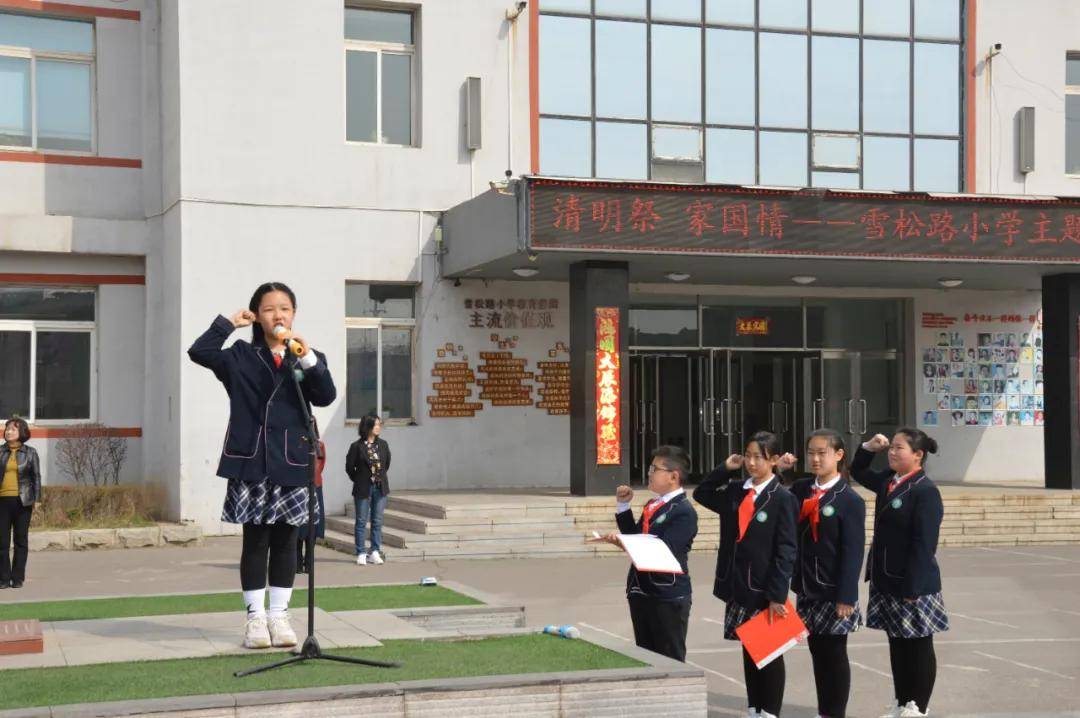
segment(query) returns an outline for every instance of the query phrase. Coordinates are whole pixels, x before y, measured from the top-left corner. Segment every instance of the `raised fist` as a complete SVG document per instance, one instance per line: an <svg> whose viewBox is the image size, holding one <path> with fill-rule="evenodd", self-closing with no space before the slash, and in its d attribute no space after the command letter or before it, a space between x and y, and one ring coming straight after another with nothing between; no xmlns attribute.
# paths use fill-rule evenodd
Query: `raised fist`
<svg viewBox="0 0 1080 718"><path fill-rule="evenodd" d="M627 485L619 485L616 490L616 500L621 503L629 503L632 501L634 494L633 490Z"/></svg>
<svg viewBox="0 0 1080 718"><path fill-rule="evenodd" d="M255 322L257 318L255 314L247 309L243 309L235 313L230 319L235 329L249 326Z"/></svg>
<svg viewBox="0 0 1080 718"><path fill-rule="evenodd" d="M870 451L876 453L887 449L891 443L888 437L887 437L882 434L876 434L871 439L866 442L866 448Z"/></svg>

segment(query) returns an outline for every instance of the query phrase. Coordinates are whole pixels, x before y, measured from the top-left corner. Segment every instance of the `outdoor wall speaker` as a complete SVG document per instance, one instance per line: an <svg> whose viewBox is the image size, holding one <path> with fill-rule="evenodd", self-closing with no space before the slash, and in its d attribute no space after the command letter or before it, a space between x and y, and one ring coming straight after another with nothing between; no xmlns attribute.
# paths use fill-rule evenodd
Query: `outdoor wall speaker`
<svg viewBox="0 0 1080 718"><path fill-rule="evenodd" d="M466 81L466 120L465 125L466 145L468 150L479 150L482 146L481 123L481 79L477 77L468 77Z"/></svg>
<svg viewBox="0 0 1080 718"><path fill-rule="evenodd" d="M1020 173L1026 174L1035 170L1035 107L1027 107L1021 107L1018 113L1018 169Z"/></svg>

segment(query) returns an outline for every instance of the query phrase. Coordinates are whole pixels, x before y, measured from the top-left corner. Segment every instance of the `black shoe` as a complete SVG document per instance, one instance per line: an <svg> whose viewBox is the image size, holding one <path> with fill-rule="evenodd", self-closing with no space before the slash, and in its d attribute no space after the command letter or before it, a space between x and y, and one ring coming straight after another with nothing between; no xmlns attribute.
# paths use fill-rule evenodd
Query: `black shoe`
<svg viewBox="0 0 1080 718"><path fill-rule="evenodd" d="M10 583L8 582L3 582L1 583L0 584L0 589L6 589L10 587Z"/></svg>
<svg viewBox="0 0 1080 718"><path fill-rule="evenodd" d="M303 574L307 573L306 569L304 565L300 564L301 565L298 565L296 570L296 574Z"/></svg>
<svg viewBox="0 0 1080 718"><path fill-rule="evenodd" d="M11 588L16 589L23 587L23 582L21 581L17 581L13 580L11 583Z"/></svg>

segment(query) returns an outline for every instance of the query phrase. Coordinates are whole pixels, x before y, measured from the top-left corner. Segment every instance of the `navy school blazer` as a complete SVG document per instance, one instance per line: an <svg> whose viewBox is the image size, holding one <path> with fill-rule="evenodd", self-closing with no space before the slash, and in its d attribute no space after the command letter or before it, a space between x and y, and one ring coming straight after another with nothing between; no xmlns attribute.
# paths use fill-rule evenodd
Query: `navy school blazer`
<svg viewBox="0 0 1080 718"><path fill-rule="evenodd" d="M860 447L853 460L851 470L853 478L863 486L876 494L875 505L874 534L867 560L866 579L877 589L894 597L912 598L941 592L942 583L936 553L940 527L944 511L940 492L923 470L889 494L888 486L894 474L891 470L875 471L869 468L875 454Z"/></svg>
<svg viewBox="0 0 1080 718"><path fill-rule="evenodd" d="M743 488L742 470L730 471L722 465L712 471L694 491L694 500L720 515L720 538L713 595L727 602L733 601L749 610L765 609L770 602L784 604L787 599L797 554L796 542L797 504L795 497L781 485L779 477L775 477L755 500L755 512L742 542L738 542L738 508L748 490Z"/></svg>
<svg viewBox="0 0 1080 718"><path fill-rule="evenodd" d="M234 330L232 322L223 316L218 316L207 331L198 338L188 350L189 358L199 365L212 370L227 391L230 403L230 416L217 472L218 476L252 483L268 478L271 483L291 487L306 485L308 480L309 450L301 407L290 377L291 365L288 359L277 369L268 346L261 342L254 344L240 339L224 350L222 346ZM316 366L305 370L301 386L305 401L318 406L327 406L336 398L336 390L323 353L314 350L317 358Z"/></svg>
<svg viewBox="0 0 1080 718"><path fill-rule="evenodd" d="M865 501L843 479L823 494L819 501L818 539L815 543L809 520L798 523L798 556L792 582L792 590L801 598L813 601L824 601L854 605L858 598L858 587L865 546ZM811 477L797 480L790 489L801 510L802 502L811 497L815 479Z"/></svg>
<svg viewBox="0 0 1080 718"><path fill-rule="evenodd" d="M697 533L697 513L684 493L674 497L656 511L650 519L649 534L655 535L666 544L684 571L682 575L651 572L640 572L631 565L628 573L626 586L627 596L642 595L665 601L691 600L691 583L688 565L688 556ZM634 519L632 509L616 513L616 520L619 531L624 534L642 534L643 518Z"/></svg>

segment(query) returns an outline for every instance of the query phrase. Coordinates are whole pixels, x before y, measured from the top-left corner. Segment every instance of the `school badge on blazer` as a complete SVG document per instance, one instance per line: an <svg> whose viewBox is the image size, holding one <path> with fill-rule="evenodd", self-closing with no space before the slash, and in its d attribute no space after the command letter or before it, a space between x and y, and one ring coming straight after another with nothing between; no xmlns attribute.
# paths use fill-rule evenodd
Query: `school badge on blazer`
<svg viewBox="0 0 1080 718"><path fill-rule="evenodd" d="M893 509L900 509L903 504L902 500L899 498L895 498L889 503Z"/></svg>
<svg viewBox="0 0 1080 718"><path fill-rule="evenodd" d="M765 523L768 519L768 515L766 511L763 510L758 512L756 516L756 520L760 523Z"/></svg>
<svg viewBox="0 0 1080 718"><path fill-rule="evenodd" d="M823 516L828 517L832 517L835 513L835 509L830 505L824 507L821 512Z"/></svg>

